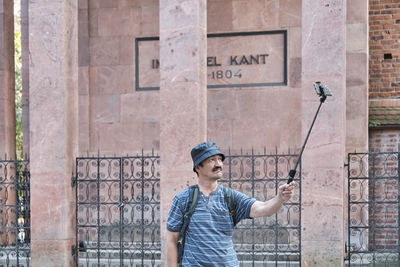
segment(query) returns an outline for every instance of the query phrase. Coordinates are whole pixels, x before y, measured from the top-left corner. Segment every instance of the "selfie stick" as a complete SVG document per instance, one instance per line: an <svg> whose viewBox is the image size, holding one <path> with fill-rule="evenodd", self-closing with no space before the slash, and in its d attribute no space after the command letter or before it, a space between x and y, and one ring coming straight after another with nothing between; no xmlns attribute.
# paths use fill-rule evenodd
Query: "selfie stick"
<svg viewBox="0 0 400 267"><path fill-rule="evenodd" d="M294 168L289 171L289 177L287 182L288 184L292 182L296 173L296 170L298 165L300 161L305 147L316 119L320 110L322 103L324 103L327 97L328 96L332 96L332 94L328 86L326 85L320 85L322 84L318 81L314 83L314 87L316 91L320 98L320 103L311 125L310 129L309 129L305 140L295 164Z"/></svg>

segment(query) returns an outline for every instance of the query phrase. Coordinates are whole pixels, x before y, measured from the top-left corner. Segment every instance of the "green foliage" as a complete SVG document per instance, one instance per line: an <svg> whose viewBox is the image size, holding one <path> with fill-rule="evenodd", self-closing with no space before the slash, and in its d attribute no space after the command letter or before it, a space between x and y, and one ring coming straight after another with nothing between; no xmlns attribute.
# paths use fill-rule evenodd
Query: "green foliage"
<svg viewBox="0 0 400 267"><path fill-rule="evenodd" d="M14 31L15 61L15 101L16 123L16 152L18 160L23 158L23 143L22 120L22 73L21 69L22 65L21 52L21 31L20 16L21 18L20 11L20 1L14 1Z"/></svg>

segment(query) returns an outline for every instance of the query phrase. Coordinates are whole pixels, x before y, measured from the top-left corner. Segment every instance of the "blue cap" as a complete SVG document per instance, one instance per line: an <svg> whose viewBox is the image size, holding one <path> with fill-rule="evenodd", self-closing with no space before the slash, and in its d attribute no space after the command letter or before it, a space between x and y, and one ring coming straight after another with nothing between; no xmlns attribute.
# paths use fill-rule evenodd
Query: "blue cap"
<svg viewBox="0 0 400 267"><path fill-rule="evenodd" d="M217 155L221 155L222 157L222 161L224 161L225 157L225 156L218 148L214 142L205 142L198 145L191 150L191 154L193 162L193 170L194 172L196 166L198 165L204 160L212 156Z"/></svg>

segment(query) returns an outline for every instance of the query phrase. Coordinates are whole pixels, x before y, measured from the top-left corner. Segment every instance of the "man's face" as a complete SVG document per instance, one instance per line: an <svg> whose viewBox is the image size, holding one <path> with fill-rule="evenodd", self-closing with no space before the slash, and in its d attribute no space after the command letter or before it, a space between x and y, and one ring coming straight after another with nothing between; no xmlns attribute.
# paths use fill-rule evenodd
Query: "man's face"
<svg viewBox="0 0 400 267"><path fill-rule="evenodd" d="M196 167L196 169L199 175L199 177L205 177L217 180L221 178L222 178L222 171L223 167L222 156L220 155L214 155L204 160L201 164Z"/></svg>

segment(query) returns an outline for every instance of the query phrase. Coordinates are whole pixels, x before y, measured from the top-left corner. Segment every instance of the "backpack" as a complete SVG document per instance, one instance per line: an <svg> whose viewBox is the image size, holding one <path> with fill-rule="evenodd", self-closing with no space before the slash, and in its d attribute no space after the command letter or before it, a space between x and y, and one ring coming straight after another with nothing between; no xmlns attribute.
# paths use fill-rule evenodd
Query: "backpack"
<svg viewBox="0 0 400 267"><path fill-rule="evenodd" d="M178 266L181 266L183 256L185 240L187 230L192 214L193 214L198 201L199 189L198 185L193 185L189 187L189 199L186 207L186 211L184 216L184 220L178 239ZM235 212L236 204L234 195L233 190L229 187L224 187L224 198L226 203L228 207L229 213L232 217L234 226L236 225L236 221Z"/></svg>

